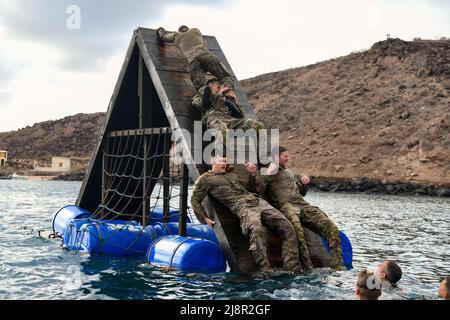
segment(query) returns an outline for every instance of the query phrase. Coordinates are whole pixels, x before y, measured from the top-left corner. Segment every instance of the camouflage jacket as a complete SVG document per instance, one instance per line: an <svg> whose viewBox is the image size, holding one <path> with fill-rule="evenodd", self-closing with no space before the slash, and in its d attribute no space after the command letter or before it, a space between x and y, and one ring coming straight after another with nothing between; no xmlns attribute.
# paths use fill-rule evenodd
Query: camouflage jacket
<svg viewBox="0 0 450 320"><path fill-rule="evenodd" d="M278 167L278 171L276 174L272 175L257 176L253 183L249 186L250 190L266 197L270 203L278 209L282 207L285 203L290 203L302 205L310 205L302 198L307 194L308 187L302 184L289 169Z"/></svg>
<svg viewBox="0 0 450 320"><path fill-rule="evenodd" d="M226 120L232 120L237 119L232 114L230 109L226 105L227 100L235 105L242 117L244 113L241 107L236 103L235 99L226 97L225 96L216 94L212 96L212 107L208 110L204 110L202 102L202 95L198 94L192 98L192 104L195 108L201 112L203 121L206 125L208 123L210 118L214 117L215 118L220 118Z"/></svg>
<svg viewBox="0 0 450 320"><path fill-rule="evenodd" d="M188 61L188 63L193 61L197 57L202 54L209 51L209 50L204 43L202 35L198 28L194 28L190 29L186 32L169 32L162 28L158 28L158 35L161 40L168 43L174 43L178 48L182 54Z"/></svg>
<svg viewBox="0 0 450 320"><path fill-rule="evenodd" d="M204 223L205 219L207 216L203 208L202 203L206 196L209 196L227 207L231 212L235 213L248 201L258 199L255 195L248 191L245 186L248 182L241 179L236 175L230 172L223 173L223 174L210 171L203 174L195 183L191 199L191 203L194 213L201 223Z"/></svg>

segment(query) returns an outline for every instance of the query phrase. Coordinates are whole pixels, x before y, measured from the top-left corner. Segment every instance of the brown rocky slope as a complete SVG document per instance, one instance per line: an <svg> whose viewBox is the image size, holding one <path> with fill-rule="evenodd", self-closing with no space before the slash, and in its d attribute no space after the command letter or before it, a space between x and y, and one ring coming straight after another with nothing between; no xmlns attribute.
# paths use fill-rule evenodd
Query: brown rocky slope
<svg viewBox="0 0 450 320"><path fill-rule="evenodd" d="M450 41L417 41L407 42L396 38L376 43L368 50L313 65L263 75L241 81L260 119L270 127L280 129L282 143L290 149L294 157L292 164L295 174L306 173L313 176L349 183L352 178L374 181L383 187L391 181L427 183L436 186L443 184L450 185L450 60ZM13 132L0 133L0 149L10 150L10 159L31 159L57 156L91 156L103 123L104 113L82 114L55 121L48 121ZM387 185L386 191L392 190L392 185ZM361 183L356 183L356 190Z"/></svg>
<svg viewBox="0 0 450 320"><path fill-rule="evenodd" d="M49 121L38 123L16 131L0 133L0 149L4 149L9 151L9 160L47 159L53 156L78 157L88 157L92 154L104 121L104 113L95 113L93 114L80 114L53 121Z"/></svg>
<svg viewBox="0 0 450 320"><path fill-rule="evenodd" d="M305 67L262 75L242 82L260 119L270 127L280 129L281 143L287 146L294 155L293 168L295 172L330 178L365 178L378 181L413 181L436 184L450 184L450 40L408 42L397 39L389 39L374 44L369 50Z"/></svg>

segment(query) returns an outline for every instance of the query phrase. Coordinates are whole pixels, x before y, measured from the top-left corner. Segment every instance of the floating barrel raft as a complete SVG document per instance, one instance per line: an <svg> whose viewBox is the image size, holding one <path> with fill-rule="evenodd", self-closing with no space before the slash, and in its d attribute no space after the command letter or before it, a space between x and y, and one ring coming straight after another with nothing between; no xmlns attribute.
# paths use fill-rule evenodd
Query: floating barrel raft
<svg viewBox="0 0 450 320"><path fill-rule="evenodd" d="M186 252L195 252L191 257L198 256L203 247L212 250L211 244L218 245L231 271L238 273L252 273L260 270L249 249L249 238L241 232L239 219L214 199L207 197L204 202L204 208L209 217L215 221L214 229L190 223L196 219L190 219L188 213L188 189L190 180L194 181L209 169L208 164L198 161L194 148L198 145L198 141L193 141L195 128L202 130L201 115L191 104L191 99L196 93L186 69L187 62L174 44L161 45L156 38L156 30L139 28L134 33L108 107L104 125L77 199L76 206L65 207L53 219L53 235L63 237L66 248L83 252L120 255L145 254L154 242L153 252L147 256L152 264L172 266L175 260L179 268L195 265L178 257L182 251L169 250L179 240ZM245 118L258 119L215 37L204 36L204 42L211 51L229 71L235 82L237 101L242 108ZM318 234L304 228L306 240L314 267L328 267L330 263L329 254L323 240ZM269 259L273 267L281 267L281 240L267 227ZM249 178L243 165L235 165L235 173L243 179ZM351 266L351 245L343 246L347 267ZM168 249L174 256L170 260L160 259ZM175 157L184 159L181 163L173 161ZM173 235L186 237L182 240ZM195 240L183 241L191 238Z"/></svg>
<svg viewBox="0 0 450 320"><path fill-rule="evenodd" d="M89 219L92 215L92 213L73 205L69 205L62 208L56 212L53 218L52 223L53 232L56 237L63 237L65 230L70 223L74 220L81 219Z"/></svg>
<svg viewBox="0 0 450 320"><path fill-rule="evenodd" d="M97 220L92 218L90 213L75 206L67 206L56 212L53 219L54 232L62 235L64 249L85 253L118 256L146 256L145 261L156 266L171 267L182 271L191 272L212 273L223 272L227 269L225 256L219 245L213 229L207 225L188 223L186 227L186 237L178 236L179 230L179 224L175 222L168 223L156 222L155 224L143 227L136 221L110 220ZM350 242L344 233L340 232L345 267L349 270L352 266L352 248ZM329 251L327 242L322 238L321 242L323 251ZM161 212L161 208L155 208L156 216ZM317 253L311 251L313 257L317 258ZM326 259L326 255L322 255L322 259Z"/></svg>
<svg viewBox="0 0 450 320"><path fill-rule="evenodd" d="M63 240L64 247L71 250L107 255L121 256L144 255L150 245L159 235L154 231L152 226L143 227L128 223L110 223L102 221L87 221L79 220L71 222L66 229Z"/></svg>
<svg viewBox="0 0 450 320"><path fill-rule="evenodd" d="M215 243L206 239L189 237L184 237L176 235L164 236L154 241L148 249L146 256L146 262L156 266L166 267L170 267L187 272L206 273L220 273L226 271L226 259L220 247Z"/></svg>

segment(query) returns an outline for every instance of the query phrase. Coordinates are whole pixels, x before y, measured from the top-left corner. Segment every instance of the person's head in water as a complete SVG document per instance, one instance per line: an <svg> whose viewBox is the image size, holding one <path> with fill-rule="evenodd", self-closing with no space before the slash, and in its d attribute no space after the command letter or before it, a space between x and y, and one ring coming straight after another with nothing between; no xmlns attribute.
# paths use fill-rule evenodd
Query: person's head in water
<svg viewBox="0 0 450 320"><path fill-rule="evenodd" d="M381 281L377 277L375 273L365 270L359 272L357 281L356 290L356 295L358 300L377 300L381 295Z"/></svg>
<svg viewBox="0 0 450 320"><path fill-rule="evenodd" d="M290 159L290 155L289 152L286 147L280 146L278 148L274 148L272 151L272 156L275 163L279 166L283 168L286 168L288 163Z"/></svg>
<svg viewBox="0 0 450 320"><path fill-rule="evenodd" d="M220 82L217 78L213 78L207 81L207 85L211 88L213 94L218 94L221 88L221 84Z"/></svg>
<svg viewBox="0 0 450 320"><path fill-rule="evenodd" d="M377 275L381 278L379 279L385 280L389 282L393 285L395 286L402 276L402 271L399 265L395 262L391 260L388 260L378 265L377 271Z"/></svg>
<svg viewBox="0 0 450 320"><path fill-rule="evenodd" d="M223 154L217 153L216 154L212 156L211 161L212 167L212 171L215 173L225 173L227 170L227 158Z"/></svg>
<svg viewBox="0 0 450 320"><path fill-rule="evenodd" d="M446 300L450 300L450 276L447 276L441 280L439 287L439 296Z"/></svg>
<svg viewBox="0 0 450 320"><path fill-rule="evenodd" d="M178 30L179 33L184 32L186 32L190 29L185 25L181 25Z"/></svg>

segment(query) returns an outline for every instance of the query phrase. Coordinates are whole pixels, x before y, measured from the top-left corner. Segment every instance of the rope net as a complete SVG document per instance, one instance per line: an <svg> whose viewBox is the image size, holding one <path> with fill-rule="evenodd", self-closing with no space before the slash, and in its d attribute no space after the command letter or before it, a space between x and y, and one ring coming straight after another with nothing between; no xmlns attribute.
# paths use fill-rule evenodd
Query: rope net
<svg viewBox="0 0 450 320"><path fill-rule="evenodd" d="M147 133L142 130L136 130L120 132L114 132L110 134L103 152L103 160L101 176L102 180L102 197L101 202L93 213L91 223L109 225L113 230L107 237L113 237L118 232L130 227L128 223L112 225L119 220L134 221L133 228L140 228L134 240L125 247L126 251L134 252L133 245L143 233L148 231L146 227L155 222L179 221L181 213L180 206L182 174L183 165L171 159L178 154L179 144L171 142L171 133L163 128L157 132ZM187 215L192 222L198 222L192 211L188 206ZM77 235L78 242L87 235ZM164 212L164 219L161 219L161 212ZM83 232L91 232L85 228ZM108 240L102 237L102 241ZM96 234L92 236L100 236Z"/></svg>

